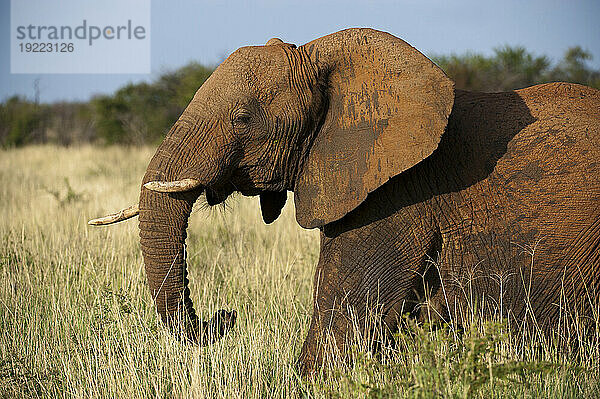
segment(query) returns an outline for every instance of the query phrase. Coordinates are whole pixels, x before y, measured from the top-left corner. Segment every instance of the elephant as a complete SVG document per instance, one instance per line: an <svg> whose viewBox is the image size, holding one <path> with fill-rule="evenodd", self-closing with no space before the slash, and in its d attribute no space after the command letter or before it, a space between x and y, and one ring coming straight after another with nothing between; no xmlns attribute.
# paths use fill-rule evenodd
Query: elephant
<svg viewBox="0 0 600 399"><path fill-rule="evenodd" d="M324 344L327 337L341 353L347 353L351 340L373 326L365 321L376 308L381 341L398 329L400 317L429 317L462 325L469 321L469 300L476 300L483 315L499 315L518 324L532 318L543 332L554 331L571 308L587 320L595 318L600 278L600 91L582 85L556 82L500 93L482 93L459 90L440 68L413 47L391 34L367 28L354 28L333 33L297 47L274 37L263 46L240 47L221 63L199 89L158 148L143 178L138 205L104 218L92 220L89 224L108 224L139 215L140 242L150 291L162 321L191 341L204 344L215 341L234 325L236 313L222 310L210 321L200 321L194 310L188 285L185 245L187 224L193 204L203 193L209 206L222 203L234 191L246 196L260 196L261 215L267 225L277 219L292 190L297 221L302 228L320 230L320 253L314 277L313 313L298 363L304 376L322 369L330 347Z"/></svg>

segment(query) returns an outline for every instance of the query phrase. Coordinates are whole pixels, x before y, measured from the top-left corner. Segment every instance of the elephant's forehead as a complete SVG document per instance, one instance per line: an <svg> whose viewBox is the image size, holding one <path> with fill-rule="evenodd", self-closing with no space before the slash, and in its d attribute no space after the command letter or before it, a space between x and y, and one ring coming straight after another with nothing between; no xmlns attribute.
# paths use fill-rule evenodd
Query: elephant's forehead
<svg viewBox="0 0 600 399"><path fill-rule="evenodd" d="M282 83L286 81L286 77L289 73L289 61L282 49L263 46L256 46L254 47L243 47L237 50L228 57L214 72L216 83L222 82L234 87L238 90L244 87L251 89L267 89L273 86L280 87Z"/></svg>
<svg viewBox="0 0 600 399"><path fill-rule="evenodd" d="M283 49L279 48L268 48L280 46L261 46L259 47L244 47L237 50L221 63L197 92L190 107L200 107L216 115L236 103L243 102L245 98L255 98L264 103L268 103L279 94L290 91L290 62Z"/></svg>

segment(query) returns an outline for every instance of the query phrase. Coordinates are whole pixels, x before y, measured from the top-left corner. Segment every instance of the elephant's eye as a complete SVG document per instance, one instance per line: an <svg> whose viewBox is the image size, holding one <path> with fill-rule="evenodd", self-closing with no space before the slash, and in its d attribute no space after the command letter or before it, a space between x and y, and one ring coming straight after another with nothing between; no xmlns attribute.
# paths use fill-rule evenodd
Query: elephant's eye
<svg viewBox="0 0 600 399"><path fill-rule="evenodd" d="M234 127L243 127L247 125L250 121L250 115L246 114L239 114L234 118L233 123Z"/></svg>

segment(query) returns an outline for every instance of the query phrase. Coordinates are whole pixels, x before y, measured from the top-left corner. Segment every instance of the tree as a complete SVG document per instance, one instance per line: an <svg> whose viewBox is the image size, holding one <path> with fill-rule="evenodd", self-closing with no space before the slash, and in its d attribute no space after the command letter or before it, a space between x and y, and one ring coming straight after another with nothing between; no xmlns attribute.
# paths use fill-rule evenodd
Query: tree
<svg viewBox="0 0 600 399"><path fill-rule="evenodd" d="M173 72L164 73L155 83L129 84L119 90L112 96L102 96L92 99L95 111L95 121L98 137L107 144L120 143L136 144L160 141L185 108L197 90L213 71L196 63L191 63Z"/></svg>
<svg viewBox="0 0 600 399"><path fill-rule="evenodd" d="M562 60L553 69L547 56L536 56L522 47L504 46L494 49L494 55L489 57L475 53L466 53L462 55L455 55L433 57L434 61L454 80L457 88L468 90L494 92L512 90L537 84L555 81L565 81L583 84L600 89L600 72L589 67L586 62L592 59L591 54L578 47L573 47L567 50Z"/></svg>
<svg viewBox="0 0 600 399"><path fill-rule="evenodd" d="M562 61L549 73L552 80L563 81L583 84L600 89L600 71L590 69L587 65L587 61L591 61L593 59L592 54L582 49L579 45L568 49Z"/></svg>
<svg viewBox="0 0 600 399"><path fill-rule="evenodd" d="M33 142L43 142L45 139L45 123L47 115L46 108L23 98L17 96L13 96L4 103L0 105L0 145L5 148L21 146Z"/></svg>

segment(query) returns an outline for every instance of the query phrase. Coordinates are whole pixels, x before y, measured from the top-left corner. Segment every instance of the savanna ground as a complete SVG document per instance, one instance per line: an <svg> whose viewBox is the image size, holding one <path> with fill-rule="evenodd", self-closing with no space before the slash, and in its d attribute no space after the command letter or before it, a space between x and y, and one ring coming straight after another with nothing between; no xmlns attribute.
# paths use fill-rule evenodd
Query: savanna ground
<svg viewBox="0 0 600 399"><path fill-rule="evenodd" d="M198 203L189 223L188 256L192 297L200 314L207 317L220 307L239 311L235 329L219 342L207 348L192 347L173 339L159 323L146 285L136 220L102 228L87 226L86 221L137 202L140 179L153 152L151 148L89 147L69 148L38 146L0 152L0 397L212 398L317 397L600 397L600 349L595 343L582 343L577 356L535 337L526 339L509 331L501 321L484 322L475 315L473 326L458 334L453 326L435 329L411 324L397 337L398 346L376 357L357 346L353 352L355 361L349 369L340 365L325 375L309 380L299 378L294 367L311 315L312 276L318 255L318 232L302 230L295 222L290 200L281 218L268 227L262 223L257 198L235 197L224 207L208 208Z"/></svg>

